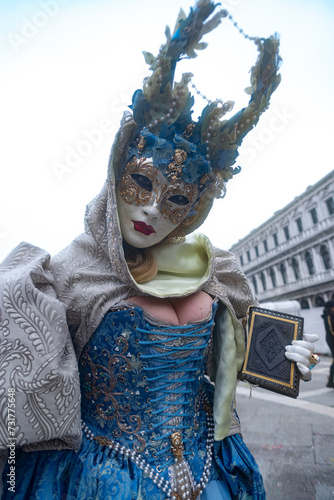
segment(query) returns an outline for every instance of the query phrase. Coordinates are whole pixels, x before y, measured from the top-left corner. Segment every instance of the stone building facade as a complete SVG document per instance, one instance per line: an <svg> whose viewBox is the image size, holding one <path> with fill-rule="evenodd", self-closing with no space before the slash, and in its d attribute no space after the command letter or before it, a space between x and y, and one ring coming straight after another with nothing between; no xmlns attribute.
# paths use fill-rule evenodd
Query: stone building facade
<svg viewBox="0 0 334 500"><path fill-rule="evenodd" d="M230 249L238 258L242 268L260 302L291 300L297 300L302 309L310 309L316 307L322 307L327 300L334 300L334 171L332 171L282 209L277 212L268 220L234 245Z"/></svg>

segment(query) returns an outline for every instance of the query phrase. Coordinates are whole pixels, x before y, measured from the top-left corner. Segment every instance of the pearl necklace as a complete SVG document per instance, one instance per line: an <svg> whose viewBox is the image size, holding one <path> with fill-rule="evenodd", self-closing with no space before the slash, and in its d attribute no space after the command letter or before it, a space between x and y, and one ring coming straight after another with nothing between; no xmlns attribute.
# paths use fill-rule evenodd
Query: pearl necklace
<svg viewBox="0 0 334 500"><path fill-rule="evenodd" d="M206 395L202 394L202 402L207 415L207 425L208 433L206 447L207 451L207 455L202 475L198 483L196 483L192 472L186 459L183 458L183 445L180 431L176 432L171 435L171 450L175 458L175 463L168 468L170 480L166 480L160 475L161 467L153 467L139 454L124 446L119 443L104 436L94 434L82 420L82 430L85 436L91 441L96 440L100 445L116 451L121 455L133 461L139 469L143 471L145 475L151 479L153 483L165 493L167 498L174 500L194 500L198 498L204 490L209 480L212 462L214 435L214 425L212 411Z"/></svg>

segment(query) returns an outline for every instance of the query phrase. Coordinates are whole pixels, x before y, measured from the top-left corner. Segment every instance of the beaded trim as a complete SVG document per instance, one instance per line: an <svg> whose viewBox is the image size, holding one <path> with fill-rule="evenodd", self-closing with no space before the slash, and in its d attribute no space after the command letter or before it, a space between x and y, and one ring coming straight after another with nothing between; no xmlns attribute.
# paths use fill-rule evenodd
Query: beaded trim
<svg viewBox="0 0 334 500"><path fill-rule="evenodd" d="M207 415L207 426L208 432L206 448L207 454L202 476L197 484L188 463L183 457L183 446L180 432L174 433L171 437L172 442L171 449L175 457L175 463L167 469L171 480L166 480L160 475L161 469L159 466L155 468L150 465L141 455L124 446L119 443L104 436L94 434L82 420L82 430L85 436L91 441L96 441L100 446L104 446L121 454L133 461L139 469L143 470L144 474L166 494L166 498L173 500L193 500L198 499L208 483L212 462L214 435L214 426L212 410L206 395L202 393L202 401L203 407Z"/></svg>

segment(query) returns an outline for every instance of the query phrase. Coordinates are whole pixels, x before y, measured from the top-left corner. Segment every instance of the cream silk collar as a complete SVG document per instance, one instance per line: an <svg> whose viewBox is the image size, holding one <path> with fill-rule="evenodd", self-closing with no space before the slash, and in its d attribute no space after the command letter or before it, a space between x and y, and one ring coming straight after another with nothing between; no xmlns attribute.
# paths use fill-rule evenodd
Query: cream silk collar
<svg viewBox="0 0 334 500"><path fill-rule="evenodd" d="M185 243L156 245L151 250L157 262L158 268L158 273L153 279L146 283L137 285L142 291L159 297L178 296L182 296L190 294L202 288L203 284L209 279L212 273L212 249L209 241L203 234L194 234L187 237Z"/></svg>

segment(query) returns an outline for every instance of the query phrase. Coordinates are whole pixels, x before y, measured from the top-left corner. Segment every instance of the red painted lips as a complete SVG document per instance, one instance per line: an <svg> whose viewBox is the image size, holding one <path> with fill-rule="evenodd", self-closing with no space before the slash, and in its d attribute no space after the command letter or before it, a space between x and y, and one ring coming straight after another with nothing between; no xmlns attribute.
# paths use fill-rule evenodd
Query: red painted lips
<svg viewBox="0 0 334 500"><path fill-rule="evenodd" d="M141 221L133 221L132 219L132 221L134 225L134 229L139 232L145 235L149 235L156 232L152 226L148 225Z"/></svg>

